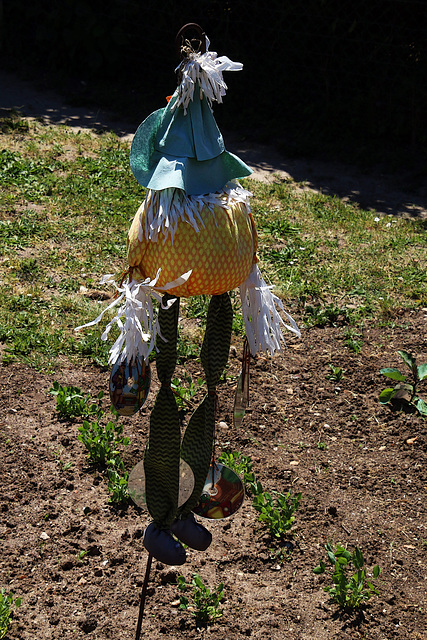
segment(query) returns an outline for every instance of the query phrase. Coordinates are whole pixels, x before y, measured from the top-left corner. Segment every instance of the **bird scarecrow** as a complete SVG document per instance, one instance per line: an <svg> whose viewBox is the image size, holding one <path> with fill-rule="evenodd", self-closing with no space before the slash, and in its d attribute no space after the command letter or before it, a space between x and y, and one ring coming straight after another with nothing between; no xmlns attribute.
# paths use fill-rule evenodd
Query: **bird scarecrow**
<svg viewBox="0 0 427 640"><path fill-rule="evenodd" d="M215 429L216 388L228 361L233 315L229 292L239 286L248 347L252 357L259 351L274 353L281 350L283 325L298 335L298 328L261 276L257 263L257 234L249 203L250 193L236 181L253 172L238 157L227 151L212 112L213 102L221 103L227 89L222 72L241 70L243 65L209 50L209 41L198 25L185 25L177 37L181 61L177 69L178 85L166 106L152 113L138 128L131 147L130 164L135 178L146 190L146 196L135 216L127 237L128 270L126 280L117 285L110 275L102 279L117 288L117 297L92 324L99 321L107 309L121 305L102 336L105 340L111 327L117 323L121 333L110 351L110 361L115 369L132 366L144 371L143 380L149 376L149 355L155 349L157 374L160 385L150 417L148 440L144 456L145 499L152 521L144 532L144 545L153 557L171 566L185 563L186 553L182 543L196 550L205 550L211 543L212 535L194 516L210 467ZM191 416L182 439L178 407L171 384L177 359L177 339L180 297L210 295L205 334L201 349L201 360L207 384L207 394ZM182 460L193 475L192 489L184 502L178 500ZM198 37L190 41L186 36L192 28ZM159 301L157 314L152 299ZM286 316L290 324L285 324L282 315ZM122 376L120 395L124 393Z"/></svg>

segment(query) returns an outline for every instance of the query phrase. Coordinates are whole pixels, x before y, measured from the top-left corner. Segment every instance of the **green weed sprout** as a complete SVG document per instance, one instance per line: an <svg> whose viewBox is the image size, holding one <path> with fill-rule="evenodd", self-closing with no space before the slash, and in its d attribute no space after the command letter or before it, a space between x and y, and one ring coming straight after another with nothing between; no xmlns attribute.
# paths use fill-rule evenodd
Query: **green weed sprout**
<svg viewBox="0 0 427 640"><path fill-rule="evenodd" d="M91 463L101 465L107 467L108 486L108 490L110 494L109 502L114 505L126 504L129 500L128 485L128 472L125 471L124 463L120 456L119 446L127 446L131 440L123 435L123 425L118 424L119 414L112 408L113 415L115 416L115 421L109 421L105 427L97 421L92 421L84 420L82 425L78 429L79 432L77 438L83 443L87 450L87 457ZM100 408L96 415L99 421L102 417L102 409Z"/></svg>
<svg viewBox="0 0 427 640"><path fill-rule="evenodd" d="M356 545L353 555L338 543L335 552L329 542L325 546L329 563L334 567L334 570L329 574L333 582L333 586L327 586L323 589L328 593L333 601L343 608L348 610L357 609L374 594L378 596L379 592L371 582L366 579L367 571L364 567L364 558L360 549ZM319 566L313 569L314 574L323 574L326 570L325 562L321 561ZM373 569L373 578L377 580L381 571L379 566L375 565ZM352 565L357 570L350 578L347 573L352 570Z"/></svg>
<svg viewBox="0 0 427 640"><path fill-rule="evenodd" d="M182 408L186 408L193 398L203 386L204 382L202 378L199 378L195 383L189 375L185 375L184 380L189 386L183 386L182 381L176 377L172 380L171 387L175 394L178 407Z"/></svg>
<svg viewBox="0 0 427 640"><path fill-rule="evenodd" d="M263 493L263 488L261 482L257 479L255 474L252 469L252 461L250 456L246 456L237 451L223 451L219 457L219 462L229 467L238 474L242 476L245 487L251 494L253 496Z"/></svg>
<svg viewBox="0 0 427 640"><path fill-rule="evenodd" d="M380 393L379 400L380 404L386 404L391 403L407 413L416 411L423 416L427 416L427 404L418 394L418 388L421 382L427 378L427 363L417 365L415 356L405 351L396 351L411 371L413 382L408 382L407 377L395 368L387 368L381 369L380 373L398 383L394 388L386 388Z"/></svg>
<svg viewBox="0 0 427 640"><path fill-rule="evenodd" d="M123 463L119 458L118 465L110 465L107 470L108 480L108 490L110 494L109 502L114 505L126 504L130 498L128 491L128 472L124 472ZM123 474L122 476L114 466L119 466Z"/></svg>
<svg viewBox="0 0 427 640"><path fill-rule="evenodd" d="M331 373L327 375L326 374L326 379L339 383L341 381L344 376L345 370L339 367L335 367L334 365L330 364L329 365L330 370L331 368Z"/></svg>
<svg viewBox="0 0 427 640"><path fill-rule="evenodd" d="M101 401L104 395L103 391L99 392L97 404L90 402L90 395L84 396L79 388L74 386L62 386L56 380L49 391L51 395L56 396L56 410L61 418L85 417L84 418L93 416L99 419L102 414Z"/></svg>
<svg viewBox="0 0 427 640"><path fill-rule="evenodd" d="M302 497L301 493L291 496L290 492L284 494L277 492L268 493L267 491L254 496L253 503L254 508L259 512L258 521L263 522L267 525L271 535L278 539L282 539L290 529L295 519L294 512L298 509L300 501Z"/></svg>
<svg viewBox="0 0 427 640"><path fill-rule="evenodd" d="M8 630L13 609L13 607L18 607L21 605L22 599L17 597L14 601L13 592L6 593L6 589L2 588L0 590L0 639L3 639L5 637Z"/></svg>
<svg viewBox="0 0 427 640"><path fill-rule="evenodd" d="M235 451L223 451L219 457L219 462L227 466L243 477L243 483L246 484L255 483L255 475L252 469L252 464L251 457L243 455L241 452Z"/></svg>
<svg viewBox="0 0 427 640"><path fill-rule="evenodd" d="M110 421L104 426L95 421L91 422L84 420L83 425L78 428L79 433L77 437L84 445L88 452L87 456L92 463L109 466L116 465L120 457L118 447L128 445L130 441L127 437L123 436L123 425L118 424L118 415L116 415L116 422Z"/></svg>
<svg viewBox="0 0 427 640"><path fill-rule="evenodd" d="M220 603L224 599L223 586L222 582L212 591L204 585L202 579L198 573L193 574L191 584L186 583L184 576L178 576L178 589L183 592L188 592L189 589L193 589L191 596L194 604L191 604L189 598L185 595L181 595L179 608L182 610L189 610L196 619L196 623L201 624L206 624L223 616L223 611L220 607Z"/></svg>

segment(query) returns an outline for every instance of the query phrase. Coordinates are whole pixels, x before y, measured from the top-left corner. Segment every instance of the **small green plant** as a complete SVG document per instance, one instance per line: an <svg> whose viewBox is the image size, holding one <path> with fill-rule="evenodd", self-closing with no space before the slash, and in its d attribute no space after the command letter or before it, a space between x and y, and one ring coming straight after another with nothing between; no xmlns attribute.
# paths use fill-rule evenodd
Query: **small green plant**
<svg viewBox="0 0 427 640"><path fill-rule="evenodd" d="M56 380L49 391L51 395L56 396L56 410L61 418L86 417L96 417L99 419L102 414L101 401L104 395L103 391L99 392L98 397L98 403L96 404L90 401L90 393L85 397L79 388L74 386L62 386Z"/></svg>
<svg viewBox="0 0 427 640"><path fill-rule="evenodd" d="M130 497L128 491L128 472L125 472L123 463L120 459L116 459L113 464L109 466L107 471L108 479L108 490L110 494L109 502L114 505L124 505L129 501ZM123 475L118 472L117 467L122 471Z"/></svg>
<svg viewBox="0 0 427 640"><path fill-rule="evenodd" d="M347 327L344 333L345 340L345 344L351 351L355 353L359 353L362 351L363 343L359 338L362 338L361 334L351 327Z"/></svg>
<svg viewBox="0 0 427 640"><path fill-rule="evenodd" d="M193 398L203 386L204 382L202 378L199 378L196 383L192 379L190 375L185 375L183 381L176 377L172 380L171 387L174 392L176 396L177 401L177 405L181 408L186 408ZM184 386L183 382L187 383L188 386Z"/></svg>
<svg viewBox="0 0 427 640"><path fill-rule="evenodd" d="M282 545L283 541L276 546L272 547L268 549L270 556L270 560L274 562L279 565L282 565L286 562L291 561L292 553L294 546L289 540Z"/></svg>
<svg viewBox="0 0 427 640"><path fill-rule="evenodd" d="M318 449L321 450L328 450L329 447L328 446L325 442L319 441L317 444Z"/></svg>
<svg viewBox="0 0 427 640"><path fill-rule="evenodd" d="M329 563L334 567L333 571L329 574L333 582L333 586L327 586L323 589L328 593L333 601L345 609L354 609L358 608L374 594L378 595L378 591L375 586L371 582L367 580L367 571L364 567L364 558L360 548L356 546L353 555L343 547L339 543L334 551L328 542L325 546ZM313 569L314 574L323 574L326 570L325 562L321 561L319 566ZM373 569L373 579L377 579L381 571L379 566L375 565ZM356 569L355 573L349 577L348 572L351 572Z"/></svg>
<svg viewBox="0 0 427 640"><path fill-rule="evenodd" d="M413 380L408 382L407 377L400 372L397 368L387 368L381 369L380 373L398 383L394 388L386 388L380 393L379 400L380 404L386 404L390 403L408 413L416 411L423 416L427 416L427 404L418 394L418 388L421 382L427 378L427 363L417 365L415 356L405 351L397 351L398 354L411 371Z"/></svg>
<svg viewBox="0 0 427 640"><path fill-rule="evenodd" d="M347 321L349 320L349 315L346 309L331 304L324 307L309 304L304 307L304 321L307 326L312 327L310 326L323 327L329 325L336 326L337 321L340 319Z"/></svg>
<svg viewBox="0 0 427 640"><path fill-rule="evenodd" d="M123 436L123 425L118 424L118 415L115 411L115 422L109 421L105 427L97 421L90 422L86 420L83 421L83 425L78 428L79 433L77 437L84 445L88 452L87 456L92 463L109 466L120 465L118 461L120 458L118 447L128 445L130 441L127 437Z"/></svg>
<svg viewBox="0 0 427 640"><path fill-rule="evenodd" d="M339 383L342 379L344 376L345 370L339 367L335 367L334 365L330 364L329 365L330 370L331 368L331 373L327 375L326 374L326 379L330 380L334 382Z"/></svg>
<svg viewBox="0 0 427 640"><path fill-rule="evenodd" d="M252 464L251 457L243 455L241 452L233 451L223 451L219 457L219 462L227 466L243 477L243 484L250 484L255 482L255 475L252 469Z"/></svg>
<svg viewBox="0 0 427 640"><path fill-rule="evenodd" d="M204 585L200 575L193 573L191 584L186 583L184 576L178 576L178 589L185 593L192 589L191 597L193 602L191 604L189 598L185 595L181 595L179 608L182 610L189 610L196 619L197 624L206 624L223 616L223 611L220 607L220 603L224 599L223 584L222 582L216 587L212 591Z"/></svg>
<svg viewBox="0 0 427 640"><path fill-rule="evenodd" d="M252 469L252 461L250 456L244 456L241 452L233 451L223 451L219 457L219 462L227 466L243 477L243 482L247 491L253 496L260 495L263 491L262 483L257 479L255 474Z"/></svg>
<svg viewBox="0 0 427 640"><path fill-rule="evenodd" d="M298 508L302 497L301 493L291 496L290 492L284 494L272 491L273 495L267 492L263 492L254 496L253 503L254 508L259 512L258 521L263 522L268 526L271 535L278 539L282 539L290 529L295 519L294 513Z"/></svg>
<svg viewBox="0 0 427 640"><path fill-rule="evenodd" d="M3 639L5 637L9 627L12 614L13 610L13 607L18 607L21 605L22 599L17 597L15 600L12 592L6 593L6 589L2 588L0 590L0 639Z"/></svg>

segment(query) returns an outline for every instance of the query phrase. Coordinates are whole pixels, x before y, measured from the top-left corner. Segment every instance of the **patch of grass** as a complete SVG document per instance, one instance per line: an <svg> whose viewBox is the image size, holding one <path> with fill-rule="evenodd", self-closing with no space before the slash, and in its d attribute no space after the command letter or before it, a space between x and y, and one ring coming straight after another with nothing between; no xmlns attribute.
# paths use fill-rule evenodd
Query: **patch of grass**
<svg viewBox="0 0 427 640"><path fill-rule="evenodd" d="M244 182L255 195L254 215L260 234L260 248L261 266L287 302L298 301L301 310L309 323L322 325L336 322L340 315L346 324L353 324L365 319L377 322L403 308L414 309L427 304L427 294L422 285L423 269L427 255L426 221L399 219L388 217L378 218L374 212L365 210L336 198L300 189L296 183L282 181L271 184Z"/></svg>
<svg viewBox="0 0 427 640"><path fill-rule="evenodd" d="M94 319L100 313L100 302L89 295L104 273L120 274L126 266L126 236L134 215L145 194L129 168L129 145L111 133L96 135L76 131L64 126L48 126L13 116L0 120L2 135L0 166L0 339L4 343L3 358L5 362L16 360L44 370L51 370L65 358L74 362L88 361L106 367L114 333L107 344L99 340L102 328L74 334L73 328ZM272 283L294 315L300 315L307 326L332 324L361 327L366 320L378 325L391 321L399 309L418 309L427 305L423 265L427 262L426 222L382 217L339 199L311 192L292 181L280 181L270 184L242 181L254 194L252 206L259 233L259 258L264 277ZM190 299L182 313L199 319L202 330L209 297ZM199 356L200 345L180 335L178 349L179 361ZM231 292L234 315L233 331L240 336L244 330L238 294Z"/></svg>

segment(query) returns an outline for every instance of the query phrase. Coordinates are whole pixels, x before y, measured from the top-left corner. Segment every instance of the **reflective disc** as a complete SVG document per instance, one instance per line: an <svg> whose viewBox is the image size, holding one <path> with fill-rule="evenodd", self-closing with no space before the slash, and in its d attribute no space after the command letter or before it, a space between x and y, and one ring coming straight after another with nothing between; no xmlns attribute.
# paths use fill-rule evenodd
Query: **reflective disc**
<svg viewBox="0 0 427 640"><path fill-rule="evenodd" d="M151 379L150 365L141 356L128 362L117 363L113 366L110 377L109 387L110 397L112 404L119 414L123 416L131 416L138 412L144 404L148 395Z"/></svg>
<svg viewBox="0 0 427 640"><path fill-rule="evenodd" d="M244 489L242 481L238 475L231 469L219 463L215 463L210 469L198 504L193 510L196 515L210 519L223 519L231 516L239 509L243 502L244 496Z"/></svg>
<svg viewBox="0 0 427 640"><path fill-rule="evenodd" d="M144 461L142 460L136 465L130 473L128 479L128 491L130 496L137 506L144 507L146 502L145 497L145 482ZM185 503L192 493L194 486L194 477L190 467L182 458L180 461L180 478L178 500L178 507Z"/></svg>

